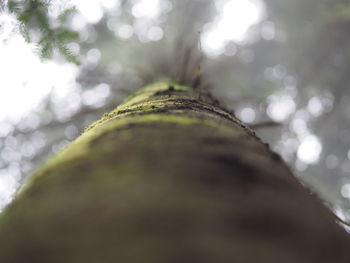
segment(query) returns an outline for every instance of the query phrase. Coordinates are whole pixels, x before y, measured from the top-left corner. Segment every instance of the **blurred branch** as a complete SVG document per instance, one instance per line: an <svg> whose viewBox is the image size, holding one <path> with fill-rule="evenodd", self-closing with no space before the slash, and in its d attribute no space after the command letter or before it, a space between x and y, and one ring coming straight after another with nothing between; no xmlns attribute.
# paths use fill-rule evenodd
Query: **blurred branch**
<svg viewBox="0 0 350 263"><path fill-rule="evenodd" d="M271 121L265 121L267 122L262 122L254 124L248 125L251 129L255 130L259 129L270 128L280 127L284 124L280 123Z"/></svg>
<svg viewBox="0 0 350 263"><path fill-rule="evenodd" d="M15 15L17 20L20 24L20 31L27 42L34 42L40 46L40 56L43 58L52 58L55 50L68 61L73 63L78 64L78 54L75 54L66 46L71 42L79 40L79 33L71 29L69 25L70 19L76 12L76 7L65 8L58 16L57 18L51 17L48 12L51 2L50 0L35 0L21 1L9 0L6 5L0 9L0 13L5 11ZM38 38L37 42L33 40L33 32L35 32L35 38Z"/></svg>

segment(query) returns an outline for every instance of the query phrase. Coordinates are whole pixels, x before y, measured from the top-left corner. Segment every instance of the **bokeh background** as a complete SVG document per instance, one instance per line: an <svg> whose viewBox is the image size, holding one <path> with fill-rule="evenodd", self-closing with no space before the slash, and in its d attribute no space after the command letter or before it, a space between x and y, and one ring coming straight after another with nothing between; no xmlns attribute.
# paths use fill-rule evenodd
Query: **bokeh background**
<svg viewBox="0 0 350 263"><path fill-rule="evenodd" d="M202 86L210 91L241 119L249 125L257 128L257 132L271 147L282 156L302 181L317 193L343 219L350 220L350 11L350 3L346 0L155 0L73 0L69 1L15 0L2 2L0 9L0 211L11 201L20 187L41 164L76 138L87 126L120 103L124 98L144 85L157 79L168 78L189 82L200 72L202 76Z"/></svg>

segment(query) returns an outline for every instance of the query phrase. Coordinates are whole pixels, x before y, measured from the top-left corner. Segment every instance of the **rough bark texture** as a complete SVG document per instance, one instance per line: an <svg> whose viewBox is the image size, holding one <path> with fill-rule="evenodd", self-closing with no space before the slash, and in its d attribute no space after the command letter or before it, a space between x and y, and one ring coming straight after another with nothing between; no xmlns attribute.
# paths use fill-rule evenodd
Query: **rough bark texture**
<svg viewBox="0 0 350 263"><path fill-rule="evenodd" d="M174 84L157 83L137 93L123 104L94 124L64 151L48 163L33 177L32 181L2 215L0 221L0 262L52 263L59 262L91 263L104 262L165 262L219 262L320 263L325 262L350 263L350 253L347 249L350 244L349 236L335 223L332 214L296 180L281 159L256 137L253 132L220 106L208 95L201 95L194 89Z"/></svg>

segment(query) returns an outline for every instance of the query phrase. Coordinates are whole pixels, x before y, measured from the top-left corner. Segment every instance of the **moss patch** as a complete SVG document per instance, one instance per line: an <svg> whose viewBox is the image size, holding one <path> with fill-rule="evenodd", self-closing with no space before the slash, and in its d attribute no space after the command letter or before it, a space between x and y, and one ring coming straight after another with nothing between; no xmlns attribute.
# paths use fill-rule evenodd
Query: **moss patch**
<svg viewBox="0 0 350 263"><path fill-rule="evenodd" d="M231 136L241 135L245 133L241 130L235 130L231 127L223 124L219 124L214 121L173 115L153 114L149 114L149 115L125 117L111 120L103 125L96 127L85 132L64 150L51 160L38 171L35 177L39 176L47 171L68 160L79 158L90 153L90 143L97 138L101 136L105 133L116 132L121 129L127 129L136 125L145 125L157 123L171 123L184 126L194 125L211 127L221 133ZM198 127L198 131L202 128Z"/></svg>
<svg viewBox="0 0 350 263"><path fill-rule="evenodd" d="M48 161L47 165L43 165L33 178L45 174L49 170L69 160L81 158L91 152L90 146L91 142L105 134L131 128L133 126L152 125L164 123L175 124L181 126L198 125L198 132L203 126L209 127L226 136L240 136L251 131L232 115L221 108L198 99L198 90L171 82L159 82L154 84L147 86L126 99L125 102L112 111L103 115L101 119L89 126L81 136L55 157Z"/></svg>
<svg viewBox="0 0 350 263"><path fill-rule="evenodd" d="M169 106L177 104L175 102L167 101L166 98L171 98L173 101L176 100L180 103L182 102L179 100L190 100L198 97L198 93L192 88L174 83L170 82L161 82L149 85L125 99L125 101L113 111L104 114L101 119L89 126L86 130L92 129L102 124L110 119L115 117L124 113L131 112L146 113L153 112L157 109L164 109Z"/></svg>
<svg viewBox="0 0 350 263"><path fill-rule="evenodd" d="M158 95L167 92L179 92L186 93L188 97L194 96L198 94L193 88L175 83L173 82L159 82L157 83L151 84L147 86L139 91L126 98L124 102L123 101L123 106L131 105L140 102L158 94Z"/></svg>

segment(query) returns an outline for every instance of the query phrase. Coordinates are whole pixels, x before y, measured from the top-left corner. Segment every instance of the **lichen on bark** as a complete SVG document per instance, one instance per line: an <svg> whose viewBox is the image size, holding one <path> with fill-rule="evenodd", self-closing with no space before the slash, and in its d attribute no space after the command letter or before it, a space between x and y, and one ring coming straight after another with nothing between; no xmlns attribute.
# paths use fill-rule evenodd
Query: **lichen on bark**
<svg viewBox="0 0 350 263"><path fill-rule="evenodd" d="M124 103L92 125L74 142L40 169L14 202L6 210L0 218L0 262L78 262L249 262L333 262L334 257L340 263L349 261L348 251L349 237L335 222L330 212L294 178L287 166L247 127L232 114L216 103L212 97L195 89L169 82L162 82L151 85L129 97Z"/></svg>

